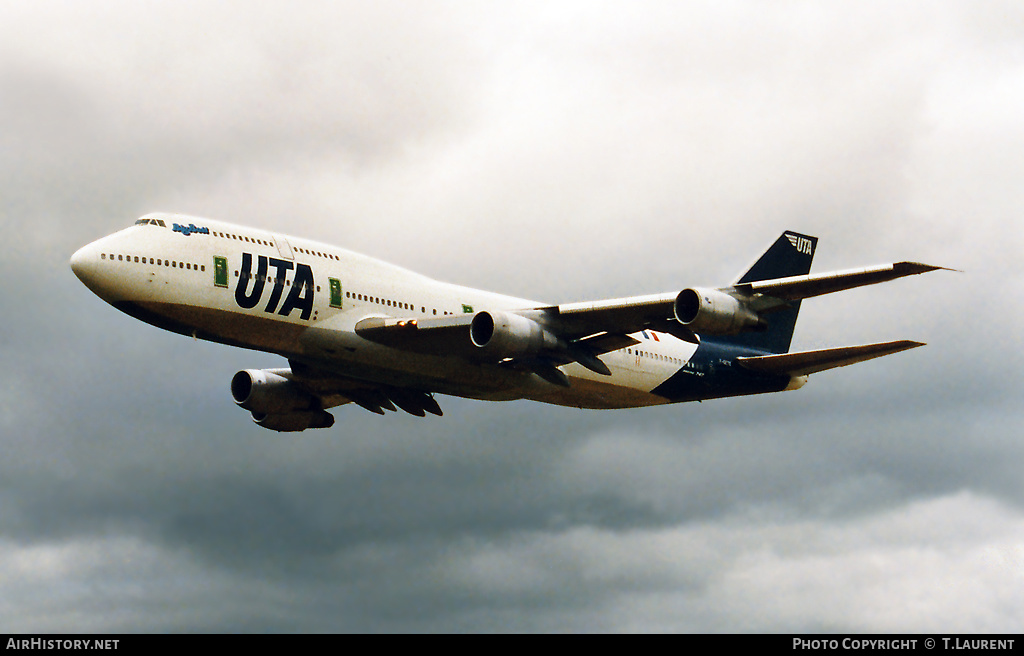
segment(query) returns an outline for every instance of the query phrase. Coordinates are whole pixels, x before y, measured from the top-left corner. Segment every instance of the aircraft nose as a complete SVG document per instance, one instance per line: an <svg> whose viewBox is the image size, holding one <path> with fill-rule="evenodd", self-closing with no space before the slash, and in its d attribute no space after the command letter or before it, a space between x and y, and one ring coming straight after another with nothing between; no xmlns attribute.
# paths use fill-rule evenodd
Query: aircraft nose
<svg viewBox="0 0 1024 656"><path fill-rule="evenodd" d="M72 256L70 260L70 266L77 277L84 283L88 285L95 272L96 264L96 248L92 243L77 250Z"/></svg>
<svg viewBox="0 0 1024 656"><path fill-rule="evenodd" d="M71 270L74 271L80 280L85 281L83 277L86 273L86 268L88 267L89 255L89 246L84 246L75 252L75 255L71 256Z"/></svg>
<svg viewBox="0 0 1024 656"><path fill-rule="evenodd" d="M105 243L103 239L86 245L76 251L70 258L70 266L73 272L86 287L101 297L106 298L113 289L112 285L116 284L116 279L112 279L109 270L105 270L101 261L101 253L104 249Z"/></svg>

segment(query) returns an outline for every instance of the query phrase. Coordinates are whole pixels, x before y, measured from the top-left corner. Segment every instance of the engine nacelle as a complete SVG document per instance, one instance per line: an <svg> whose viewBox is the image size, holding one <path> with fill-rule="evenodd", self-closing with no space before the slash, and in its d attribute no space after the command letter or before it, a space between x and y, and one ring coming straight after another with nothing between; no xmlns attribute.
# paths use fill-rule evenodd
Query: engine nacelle
<svg viewBox="0 0 1024 656"><path fill-rule="evenodd" d="M545 349L556 349L559 345L558 338L537 322L522 316L505 312L493 311L481 311L474 316L470 328L470 335L473 345L479 348L481 353L498 359L536 354Z"/></svg>
<svg viewBox="0 0 1024 656"><path fill-rule="evenodd" d="M319 400L304 391L293 382L282 376L267 370L243 370L235 374L231 382L231 395L240 407L251 411L256 415L279 415L304 411L321 411Z"/></svg>
<svg viewBox="0 0 1024 656"><path fill-rule="evenodd" d="M328 428L334 425L335 421L334 415L322 410L294 412L274 414L252 413L253 421L261 427L280 432L296 432L305 430L309 428Z"/></svg>
<svg viewBox="0 0 1024 656"><path fill-rule="evenodd" d="M757 314L733 296L712 289L688 288L678 293L674 305L674 315L679 322L694 332L715 335L725 335L738 333L746 330L763 328L764 324Z"/></svg>

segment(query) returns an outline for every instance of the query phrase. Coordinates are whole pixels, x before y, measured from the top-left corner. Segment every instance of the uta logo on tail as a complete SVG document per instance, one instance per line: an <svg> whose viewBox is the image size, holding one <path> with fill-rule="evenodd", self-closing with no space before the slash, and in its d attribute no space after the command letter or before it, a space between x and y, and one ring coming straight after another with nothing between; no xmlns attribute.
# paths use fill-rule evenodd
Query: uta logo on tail
<svg viewBox="0 0 1024 656"><path fill-rule="evenodd" d="M813 245L810 239L787 233L786 236L790 243L796 248L798 252L809 255L813 255Z"/></svg>

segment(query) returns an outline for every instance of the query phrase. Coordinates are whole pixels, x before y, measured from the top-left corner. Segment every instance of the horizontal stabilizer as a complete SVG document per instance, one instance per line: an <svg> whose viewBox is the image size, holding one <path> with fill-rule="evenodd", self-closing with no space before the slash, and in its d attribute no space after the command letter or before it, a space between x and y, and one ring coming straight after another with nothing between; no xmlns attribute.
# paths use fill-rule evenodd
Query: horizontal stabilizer
<svg viewBox="0 0 1024 656"><path fill-rule="evenodd" d="M768 374L802 376L834 368L845 366L925 345L919 342L903 340L884 343L773 355L750 357L738 357L736 360L739 365L751 371Z"/></svg>

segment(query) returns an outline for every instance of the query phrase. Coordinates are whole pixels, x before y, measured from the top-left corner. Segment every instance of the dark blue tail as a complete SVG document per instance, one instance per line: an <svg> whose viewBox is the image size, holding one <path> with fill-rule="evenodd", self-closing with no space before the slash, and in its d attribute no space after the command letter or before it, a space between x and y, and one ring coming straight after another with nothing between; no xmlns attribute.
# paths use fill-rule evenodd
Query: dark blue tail
<svg viewBox="0 0 1024 656"><path fill-rule="evenodd" d="M809 273L818 238L787 230L736 282L737 284L804 275ZM746 333L725 337L715 337L714 341L723 344L747 347L771 353L785 353L789 350L800 306L799 300L775 310L761 314L768 327L763 331Z"/></svg>

